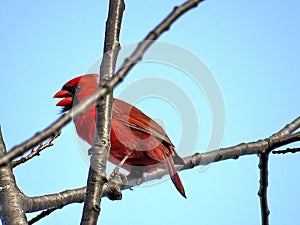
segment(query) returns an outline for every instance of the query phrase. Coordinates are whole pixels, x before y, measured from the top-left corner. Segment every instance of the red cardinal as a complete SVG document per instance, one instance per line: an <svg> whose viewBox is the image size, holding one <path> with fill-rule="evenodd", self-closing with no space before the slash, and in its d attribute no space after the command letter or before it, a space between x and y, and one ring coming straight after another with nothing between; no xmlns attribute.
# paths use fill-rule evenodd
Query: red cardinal
<svg viewBox="0 0 300 225"><path fill-rule="evenodd" d="M135 176L149 170L158 164L162 164L166 165L170 176L175 186L182 196L186 198L185 191L179 176L174 166L174 163L184 165L183 159L177 154L171 141L164 130L157 123L135 107L123 101L114 98L112 112L112 124L110 136L111 140L111 145L109 161L117 164L123 160L121 167L129 171L131 175L135 174ZM55 105L63 107L62 113L67 111L87 97L94 93L98 88L99 75L95 74L88 74L82 76L76 77L65 84L60 91L55 94L53 98L64 98ZM76 130L79 136L91 145L93 145L96 120L95 103L81 115L74 119ZM139 167L139 173L135 170Z"/></svg>

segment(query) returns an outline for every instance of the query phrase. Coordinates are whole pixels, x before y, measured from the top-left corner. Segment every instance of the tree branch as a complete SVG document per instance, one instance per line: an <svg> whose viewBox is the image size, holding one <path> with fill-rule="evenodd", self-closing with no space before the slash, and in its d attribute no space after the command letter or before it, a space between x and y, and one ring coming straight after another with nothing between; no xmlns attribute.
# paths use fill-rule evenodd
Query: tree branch
<svg viewBox="0 0 300 225"><path fill-rule="evenodd" d="M277 133L274 134L269 138L265 140L268 142L268 148L264 150L259 153L259 164L258 166L260 170L260 185L258 193L259 199L260 197L261 217L262 225L269 225L269 217L270 211L268 205L267 195L268 181L268 169L269 153L277 147L296 141L300 141L300 132L293 134L291 133L299 128L300 124L300 116L291 123L287 125ZM278 151L281 152L283 151Z"/></svg>
<svg viewBox="0 0 300 225"><path fill-rule="evenodd" d="M204 153L197 153L191 156L184 158L186 164L182 167L176 166L178 170L192 169L196 166L203 165L207 165L211 163L229 159L237 159L241 156L257 154L270 151L275 148L298 141L300 141L300 132L293 134L288 134L289 132L285 132L284 128L274 135L272 135L268 138L254 142L245 143ZM49 208L60 207L77 202L83 202L85 197L85 187L77 189L64 191L56 194L34 197L26 197L24 201L27 203L26 212L33 212ZM106 183L103 190L103 197L105 196L111 199L120 199L119 190L120 189L124 190L129 188L151 180L158 179L167 174L167 170L160 168L151 173L146 174L143 180L139 179L128 180L128 184L118 184L111 182ZM300 117L299 117L290 124L296 128L292 132L300 127L300 123L297 123Z"/></svg>
<svg viewBox="0 0 300 225"><path fill-rule="evenodd" d="M110 133L112 113L112 106L113 90L111 87L109 91L105 96L99 96L96 103L96 133L94 143L89 153L92 153L88 178L87 183L86 195L81 222L82 225L89 225L96 224L101 210L101 201L104 184L107 182L106 173L106 165L110 149ZM109 5L109 10L106 25L103 59L100 68L100 76L99 89L102 89L112 78L114 74L117 57L120 49L119 38L123 14L125 8L125 4L123 0L110 0Z"/></svg>
<svg viewBox="0 0 300 225"><path fill-rule="evenodd" d="M260 153L259 154L259 166L258 166L260 170L260 185L258 193L258 195L260 199L261 213L262 225L268 225L269 223L269 221L268 217L270 213L268 206L267 196L268 178L268 164L269 152L262 152Z"/></svg>
<svg viewBox="0 0 300 225"><path fill-rule="evenodd" d="M25 213L22 209L23 204L21 196L21 193L16 184L15 178L13 174L11 164L9 164L0 168L0 204L1 202L0 209L0 214L1 220L4 224L15 225L28 224ZM0 128L0 156L2 156L6 153L6 149L4 141L2 136L1 127Z"/></svg>
<svg viewBox="0 0 300 225"><path fill-rule="evenodd" d="M193 168L200 165L207 165L211 163L229 159L237 159L241 156L254 154L258 154L262 152L268 152L274 149L300 140L300 132L293 134L288 135L288 134L281 135L282 131L279 131L276 136L271 136L268 138L254 142L244 143L238 144L238 145L226 148L223 148L204 153L195 153L194 155L190 156L184 158L185 164L184 166L175 166L179 171ZM141 182L146 182L151 180L158 179L162 177L168 173L165 169L160 168L150 173L146 174L146 176L141 179L130 180L128 187L132 187L141 184Z"/></svg>
<svg viewBox="0 0 300 225"><path fill-rule="evenodd" d="M26 155L26 156L21 158L21 159L14 161L12 161L12 166L13 168L23 163L24 163L29 160L36 156L39 156L41 152L42 151L47 148L53 146L53 141L61 134L61 130L59 130L56 134L49 139L46 143L40 143L39 147L36 149L33 148L30 154Z"/></svg>
<svg viewBox="0 0 300 225"><path fill-rule="evenodd" d="M279 135L280 136L285 136L292 133L298 129L300 128L300 117L298 117L290 123L288 124L278 132L272 135L271 137L275 137L274 138Z"/></svg>
<svg viewBox="0 0 300 225"><path fill-rule="evenodd" d="M62 208L62 207L72 203L83 203L86 195L86 187L76 189L68 190L57 193L46 195L33 197L23 196L25 212L27 213L32 212L53 208ZM120 193L120 185L113 182L109 182L104 185L103 190L102 197L107 197L112 200L121 200L122 196Z"/></svg>

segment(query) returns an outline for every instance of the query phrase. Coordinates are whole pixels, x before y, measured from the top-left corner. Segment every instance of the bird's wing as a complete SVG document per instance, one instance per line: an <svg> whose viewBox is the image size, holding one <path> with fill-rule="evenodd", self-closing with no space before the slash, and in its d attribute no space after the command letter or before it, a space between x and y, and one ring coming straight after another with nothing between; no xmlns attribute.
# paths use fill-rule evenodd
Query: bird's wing
<svg viewBox="0 0 300 225"><path fill-rule="evenodd" d="M114 98L113 103L113 110L112 115L113 119L117 120L122 123L129 127L151 135L160 140L163 142L165 142L169 145L174 146L164 130L163 129L159 124L146 115L141 111L137 108L123 101Z"/></svg>

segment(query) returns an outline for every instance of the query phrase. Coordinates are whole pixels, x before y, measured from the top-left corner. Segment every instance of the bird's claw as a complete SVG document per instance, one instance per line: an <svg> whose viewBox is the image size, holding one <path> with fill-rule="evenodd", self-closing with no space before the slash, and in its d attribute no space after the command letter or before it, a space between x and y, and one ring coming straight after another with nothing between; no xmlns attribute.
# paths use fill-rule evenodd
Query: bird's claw
<svg viewBox="0 0 300 225"><path fill-rule="evenodd" d="M120 172L119 169L120 168L115 168L111 174L109 178L109 181L115 182L116 183L127 184L127 179L126 174Z"/></svg>

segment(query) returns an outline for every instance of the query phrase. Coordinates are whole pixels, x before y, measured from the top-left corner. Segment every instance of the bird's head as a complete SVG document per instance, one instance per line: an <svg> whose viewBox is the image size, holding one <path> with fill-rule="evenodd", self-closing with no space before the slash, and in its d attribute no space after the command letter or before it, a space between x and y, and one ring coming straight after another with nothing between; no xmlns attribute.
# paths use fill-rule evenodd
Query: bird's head
<svg viewBox="0 0 300 225"><path fill-rule="evenodd" d="M62 89L56 93L53 97L54 98L63 98L55 105L63 107L61 112L65 112L71 109L72 107L80 102L87 97L91 95L96 91L98 90L98 86L99 76L98 74L87 74L74 78L63 85Z"/></svg>

